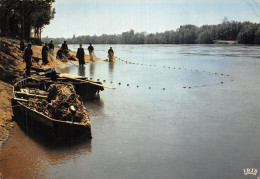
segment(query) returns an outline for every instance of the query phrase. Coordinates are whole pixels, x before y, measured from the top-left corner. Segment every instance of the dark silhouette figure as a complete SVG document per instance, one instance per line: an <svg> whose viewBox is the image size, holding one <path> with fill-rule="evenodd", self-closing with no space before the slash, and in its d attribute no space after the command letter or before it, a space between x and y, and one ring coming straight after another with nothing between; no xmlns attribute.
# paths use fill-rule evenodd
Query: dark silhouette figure
<svg viewBox="0 0 260 179"><path fill-rule="evenodd" d="M115 60L114 56L114 52L111 46L110 49L108 51L108 61L110 62L114 62Z"/></svg>
<svg viewBox="0 0 260 179"><path fill-rule="evenodd" d="M28 44L28 46L25 50L24 56L24 60L26 64L26 76L30 76L30 72L32 64L31 59L31 58L33 54L33 52L31 48L31 44Z"/></svg>
<svg viewBox="0 0 260 179"><path fill-rule="evenodd" d="M93 47L91 43L90 43L88 48L90 59L91 60L93 60L94 47Z"/></svg>
<svg viewBox="0 0 260 179"><path fill-rule="evenodd" d="M66 41L64 41L64 43L62 45L61 49L62 53L66 55L67 57L68 55L68 45Z"/></svg>
<svg viewBox="0 0 260 179"><path fill-rule="evenodd" d="M49 52L53 57L54 55L54 45L52 39L48 45L49 47Z"/></svg>
<svg viewBox="0 0 260 179"><path fill-rule="evenodd" d="M82 48L82 44L80 44L80 48L78 48L76 56L79 60L79 66L82 66L83 67L85 63L85 55L84 48Z"/></svg>
<svg viewBox="0 0 260 179"><path fill-rule="evenodd" d="M24 40L21 40L20 45L20 50L23 51L24 51L25 47L25 45L23 41Z"/></svg>
<svg viewBox="0 0 260 179"><path fill-rule="evenodd" d="M43 45L42 52L42 60L43 64L47 64L48 62L48 52L49 50L48 45L46 42L44 47Z"/></svg>

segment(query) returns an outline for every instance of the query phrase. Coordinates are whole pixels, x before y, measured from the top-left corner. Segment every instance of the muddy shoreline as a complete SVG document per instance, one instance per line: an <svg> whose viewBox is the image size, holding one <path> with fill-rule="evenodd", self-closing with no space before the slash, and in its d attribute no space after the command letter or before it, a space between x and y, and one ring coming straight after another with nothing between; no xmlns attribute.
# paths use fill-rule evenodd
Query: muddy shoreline
<svg viewBox="0 0 260 179"><path fill-rule="evenodd" d="M9 84L2 81L0 81L0 95L1 93L0 102L1 105L0 110L1 115L0 118L0 151L4 141L8 138L9 132L13 126L12 117L13 115L11 101L13 92L12 91L12 85Z"/></svg>
<svg viewBox="0 0 260 179"><path fill-rule="evenodd" d="M19 49L18 44L12 43L10 41L1 38L0 41L1 48L0 53L0 70L1 74L0 79L0 115L1 113L0 120L0 152L4 143L8 138L10 131L14 125L14 123L12 120L13 115L12 106L11 102L13 94L13 83L16 78L22 78L24 73L25 64L22 57L23 53ZM41 53L42 46L32 45L33 55L33 67L42 68L46 69L56 67L68 66L73 64L75 65L79 62L75 61L67 60L67 62L62 61L55 58L49 55L49 62L46 66L41 64L41 60L38 63L35 59L41 59ZM100 59L94 56L94 61L90 60L89 55L85 55L85 59L86 63L91 63ZM73 57L77 56L75 51L69 51L69 54ZM54 54L56 54L59 48L55 47Z"/></svg>

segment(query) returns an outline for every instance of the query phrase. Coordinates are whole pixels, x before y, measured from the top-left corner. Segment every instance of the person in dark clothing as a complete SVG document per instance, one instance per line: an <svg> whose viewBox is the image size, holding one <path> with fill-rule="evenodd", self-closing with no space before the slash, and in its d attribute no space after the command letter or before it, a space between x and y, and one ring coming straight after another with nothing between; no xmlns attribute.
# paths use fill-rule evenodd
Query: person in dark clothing
<svg viewBox="0 0 260 179"><path fill-rule="evenodd" d="M61 59L62 59L62 50L61 49L57 51L56 58Z"/></svg>
<svg viewBox="0 0 260 179"><path fill-rule="evenodd" d="M33 52L31 48L31 44L28 44L28 46L25 50L24 55L24 60L26 64L26 76L30 76L30 72L32 64L31 59L31 58L33 54Z"/></svg>
<svg viewBox="0 0 260 179"><path fill-rule="evenodd" d="M67 56L68 54L68 46L66 41L64 41L64 43L62 45L61 49L63 53Z"/></svg>
<svg viewBox="0 0 260 179"><path fill-rule="evenodd" d="M112 53L113 55L114 53L114 52L111 46L109 50L108 49L108 54Z"/></svg>
<svg viewBox="0 0 260 179"><path fill-rule="evenodd" d="M48 52L49 50L48 45L46 42L42 49L42 61L43 63L41 64L45 64L44 65L48 63Z"/></svg>
<svg viewBox="0 0 260 179"><path fill-rule="evenodd" d="M23 51L24 51L25 47L25 45L23 41L24 40L21 40L20 45L20 50Z"/></svg>
<svg viewBox="0 0 260 179"><path fill-rule="evenodd" d="M94 47L93 47L91 43L90 43L88 48L90 59L91 60L93 60Z"/></svg>
<svg viewBox="0 0 260 179"><path fill-rule="evenodd" d="M114 56L114 52L111 46L110 49L108 51L108 61L110 62L114 62L115 60Z"/></svg>
<svg viewBox="0 0 260 179"><path fill-rule="evenodd" d="M53 57L54 55L54 45L52 39L48 45L49 47L49 52Z"/></svg>
<svg viewBox="0 0 260 179"><path fill-rule="evenodd" d="M61 48L63 49L61 50L68 50L68 46L66 41L63 42L65 43L63 43Z"/></svg>
<svg viewBox="0 0 260 179"><path fill-rule="evenodd" d="M80 44L80 48L78 48L76 56L79 60L79 66L82 66L83 67L85 63L85 55L84 48L82 48L82 44Z"/></svg>

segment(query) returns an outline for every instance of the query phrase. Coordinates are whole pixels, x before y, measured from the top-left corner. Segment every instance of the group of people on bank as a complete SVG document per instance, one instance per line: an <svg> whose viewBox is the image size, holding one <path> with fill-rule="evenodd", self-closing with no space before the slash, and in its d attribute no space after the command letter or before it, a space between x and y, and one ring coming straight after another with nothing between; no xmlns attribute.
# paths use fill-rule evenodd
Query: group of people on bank
<svg viewBox="0 0 260 179"><path fill-rule="evenodd" d="M76 56L79 60L79 65L80 67L84 66L85 62L85 52L83 46L82 48L82 44L81 43L79 48L78 48ZM107 61L112 62L114 62L115 61L114 52L111 46L110 49L108 51L108 57ZM90 60L94 61L93 60L93 58L94 48L90 42L88 49L90 58Z"/></svg>
<svg viewBox="0 0 260 179"><path fill-rule="evenodd" d="M32 64L31 58L33 54L32 47L31 43L30 42L25 50L25 45L23 41L21 41L20 44L20 50L23 51L24 51L24 60L26 64L26 76L30 76L30 71ZM48 45L46 42L42 48L42 64L45 65L49 62L48 59L48 54L54 56L54 45L52 39ZM84 66L85 62L85 52L83 46L82 48L82 44L80 44L80 46L77 50L76 56L79 60L79 66L82 67ZM65 40L61 47L59 51L58 49L57 56L58 58L62 58L62 54L65 54L65 56L68 56L69 51L67 42ZM113 48L111 46L108 51L108 56L107 61L112 62L114 62L115 61ZM94 48L90 42L88 49L90 58L90 60L92 60L93 62Z"/></svg>
<svg viewBox="0 0 260 179"><path fill-rule="evenodd" d="M79 66L82 67L84 66L85 62L85 52L83 46L82 48L82 44L80 44L80 46L77 50L76 56L79 60ZM93 58L94 48L90 42L88 49L90 58L90 60L94 61L93 60Z"/></svg>

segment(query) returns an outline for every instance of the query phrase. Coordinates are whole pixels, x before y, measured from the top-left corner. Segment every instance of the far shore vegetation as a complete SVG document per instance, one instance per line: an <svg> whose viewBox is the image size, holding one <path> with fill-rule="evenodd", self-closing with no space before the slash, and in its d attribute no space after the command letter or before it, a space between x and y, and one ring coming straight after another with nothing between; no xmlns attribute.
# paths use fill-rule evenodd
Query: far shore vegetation
<svg viewBox="0 0 260 179"><path fill-rule="evenodd" d="M125 32L121 34L109 35L105 34L98 36L93 36L85 35L76 37L75 35L71 38L56 38L46 37L41 40L44 42L48 42L53 39L56 44L60 44L66 41L71 44L86 44L90 43L99 44L211 44L226 41L233 43L244 44L260 44L260 24L256 23L248 22L242 22L223 20L222 24L212 25L204 25L200 27L193 25L184 25L175 30L166 31L161 33L155 33L137 32L137 33L132 30Z"/></svg>
<svg viewBox="0 0 260 179"><path fill-rule="evenodd" d="M109 35L105 34L98 36L91 36L87 35L77 36L74 35L70 38L60 38L46 37L42 38L41 34L44 27L49 24L56 14L55 9L52 5L56 1L54 0L0 0L0 9L1 13L0 20L0 33L1 37L5 37L28 41L38 44L42 44L42 42L49 43L52 39L56 44L60 44L66 41L71 44L86 44L90 43L99 44L211 44L221 42L244 44L260 44L260 23L229 21L226 16L221 24L213 25L204 25L200 27L190 24L181 26L175 30L169 30L164 32L156 33L136 32L132 29L121 34Z"/></svg>
<svg viewBox="0 0 260 179"><path fill-rule="evenodd" d="M1 37L5 37L22 40L21 39L28 41L32 41L40 44L42 30L44 26L50 24L50 22L53 18L54 20L55 10L52 6L55 0L0 0L0 10L1 14L0 19L0 33Z"/></svg>

